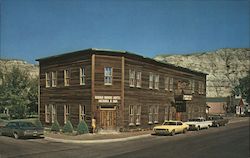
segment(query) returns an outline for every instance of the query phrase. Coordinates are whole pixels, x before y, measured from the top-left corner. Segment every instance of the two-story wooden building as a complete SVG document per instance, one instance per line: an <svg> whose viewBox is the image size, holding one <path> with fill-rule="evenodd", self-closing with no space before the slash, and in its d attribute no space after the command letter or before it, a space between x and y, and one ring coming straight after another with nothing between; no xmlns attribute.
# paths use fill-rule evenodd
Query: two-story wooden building
<svg viewBox="0 0 250 158"><path fill-rule="evenodd" d="M69 119L75 127L81 119L84 119L90 127L92 118L96 118L97 128L100 130L114 130L121 131L133 129L143 129L152 128L155 124L159 124L168 119L185 121L189 118L201 116L205 117L206 103L206 74L188 69L161 62L125 51L118 51L92 48L84 50L38 59L40 67L40 80L39 105L40 119L44 125L51 125L56 119L62 125Z"/></svg>

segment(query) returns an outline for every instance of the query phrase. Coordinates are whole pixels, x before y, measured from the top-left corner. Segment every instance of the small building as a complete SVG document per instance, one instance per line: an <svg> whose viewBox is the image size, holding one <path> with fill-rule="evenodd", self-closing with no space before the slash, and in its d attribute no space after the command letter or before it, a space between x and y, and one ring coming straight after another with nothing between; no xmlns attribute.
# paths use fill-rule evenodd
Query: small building
<svg viewBox="0 0 250 158"><path fill-rule="evenodd" d="M227 112L228 102L228 98L224 97L210 97L206 98L207 107L208 105L209 107L208 115L226 114Z"/></svg>
<svg viewBox="0 0 250 158"><path fill-rule="evenodd" d="M94 117L96 120L96 125L98 130L113 130L122 131L138 129L148 129L169 119L186 121L188 119L194 117L206 117L206 74L188 69L156 61L155 60L125 51L121 51L91 48L85 50L74 52L38 59L40 67L39 98L39 115L42 123L49 126L56 120L63 126L69 119L75 127L83 119L91 128L91 122Z"/></svg>

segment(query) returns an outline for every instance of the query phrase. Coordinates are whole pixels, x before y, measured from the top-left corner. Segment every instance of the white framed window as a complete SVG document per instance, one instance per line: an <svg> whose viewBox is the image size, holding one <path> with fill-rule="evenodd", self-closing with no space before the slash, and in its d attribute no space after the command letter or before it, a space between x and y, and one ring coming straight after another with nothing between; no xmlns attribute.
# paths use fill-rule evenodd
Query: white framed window
<svg viewBox="0 0 250 158"><path fill-rule="evenodd" d="M129 73L129 86L131 87L135 87L135 70L131 70L130 68Z"/></svg>
<svg viewBox="0 0 250 158"><path fill-rule="evenodd" d="M69 86L70 82L70 71L68 70L64 70L64 86Z"/></svg>
<svg viewBox="0 0 250 158"><path fill-rule="evenodd" d="M64 105L64 121L65 125L68 119L69 120L70 113L70 109L69 105Z"/></svg>
<svg viewBox="0 0 250 158"><path fill-rule="evenodd" d="M136 125L140 125L141 123L141 106L139 105L135 107L137 108L136 111Z"/></svg>
<svg viewBox="0 0 250 158"><path fill-rule="evenodd" d="M104 85L112 85L113 70L112 67L105 67L104 70Z"/></svg>
<svg viewBox="0 0 250 158"><path fill-rule="evenodd" d="M166 81L164 81L165 83L165 90L169 90L169 77L166 76L164 80Z"/></svg>
<svg viewBox="0 0 250 158"><path fill-rule="evenodd" d="M80 70L80 85L85 85L85 71L84 67L81 67Z"/></svg>
<svg viewBox="0 0 250 158"><path fill-rule="evenodd" d="M129 126L131 126L135 125L134 122L135 118L134 117L135 111L135 107L132 105L130 105L129 108Z"/></svg>
<svg viewBox="0 0 250 158"><path fill-rule="evenodd" d="M51 107L51 114L52 112L51 122L54 123L57 119L57 114L56 105L52 105L54 104L50 105Z"/></svg>
<svg viewBox="0 0 250 158"><path fill-rule="evenodd" d="M45 74L46 82L46 87L51 87L51 73L50 72L46 72Z"/></svg>
<svg viewBox="0 0 250 158"><path fill-rule="evenodd" d="M52 87L56 87L57 85L57 72L55 71L53 72L52 73Z"/></svg>
<svg viewBox="0 0 250 158"><path fill-rule="evenodd" d="M85 106L83 105L79 105L79 121L85 120L85 114L86 116L85 110Z"/></svg>
<svg viewBox="0 0 250 158"><path fill-rule="evenodd" d="M136 86L139 88L141 88L141 72L137 72L136 81Z"/></svg>
<svg viewBox="0 0 250 158"><path fill-rule="evenodd" d="M50 110L49 105L45 104L45 122L48 123L50 122Z"/></svg>
<svg viewBox="0 0 250 158"><path fill-rule="evenodd" d="M169 80L169 91L173 91L174 84L173 77L170 77Z"/></svg>
<svg viewBox="0 0 250 158"><path fill-rule="evenodd" d="M149 113L148 120L149 118L148 124L153 124L153 106L149 106L149 111L148 115Z"/></svg>
<svg viewBox="0 0 250 158"><path fill-rule="evenodd" d="M158 118L159 106L154 106L154 116L153 120L154 118L154 123L158 123Z"/></svg>
<svg viewBox="0 0 250 158"><path fill-rule="evenodd" d="M159 89L159 75L157 75L159 74L155 75L155 81L154 79L155 83L154 81L154 87L155 89Z"/></svg>
<svg viewBox="0 0 250 158"><path fill-rule="evenodd" d="M191 90L194 95L195 91L195 81L193 79L191 82L191 88L192 86Z"/></svg>
<svg viewBox="0 0 250 158"><path fill-rule="evenodd" d="M150 72L149 75L149 89L153 89L153 73Z"/></svg>

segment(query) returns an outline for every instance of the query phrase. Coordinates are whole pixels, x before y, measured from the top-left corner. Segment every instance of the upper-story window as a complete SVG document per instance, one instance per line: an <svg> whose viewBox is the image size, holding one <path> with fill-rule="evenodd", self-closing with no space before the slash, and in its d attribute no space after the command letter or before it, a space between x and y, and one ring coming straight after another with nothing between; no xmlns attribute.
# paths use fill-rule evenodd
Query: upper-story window
<svg viewBox="0 0 250 158"><path fill-rule="evenodd" d="M113 72L112 67L105 67L104 70L104 85L112 85L112 80Z"/></svg>
<svg viewBox="0 0 250 158"><path fill-rule="evenodd" d="M153 73L150 72L149 75L149 89L153 89Z"/></svg>
<svg viewBox="0 0 250 158"><path fill-rule="evenodd" d="M135 70L131 70L130 68L129 73L129 85L130 87L134 87L135 85Z"/></svg>
<svg viewBox="0 0 250 158"><path fill-rule="evenodd" d="M200 94L204 94L205 92L205 90L204 83L200 81L198 83L198 93Z"/></svg>
<svg viewBox="0 0 250 158"><path fill-rule="evenodd" d="M46 74L45 72L46 83L46 87L51 87L51 74L52 73L48 72Z"/></svg>
<svg viewBox="0 0 250 158"><path fill-rule="evenodd" d="M155 80L154 87L155 89L159 89L159 75L155 75Z"/></svg>
<svg viewBox="0 0 250 158"><path fill-rule="evenodd" d="M169 91L173 91L174 84L173 77L170 77L169 80Z"/></svg>
<svg viewBox="0 0 250 158"><path fill-rule="evenodd" d="M137 72L136 83L136 87L140 88L141 86L141 72Z"/></svg>
<svg viewBox="0 0 250 158"><path fill-rule="evenodd" d="M169 90L169 77L165 77L165 90Z"/></svg>
<svg viewBox="0 0 250 158"><path fill-rule="evenodd" d="M70 74L69 70L64 70L64 86L69 86L70 82Z"/></svg>
<svg viewBox="0 0 250 158"><path fill-rule="evenodd" d="M57 85L57 72L55 71L56 72L52 72L52 87L56 87Z"/></svg>
<svg viewBox="0 0 250 158"><path fill-rule="evenodd" d="M85 71L84 67L81 67L80 70L80 85L85 85Z"/></svg>

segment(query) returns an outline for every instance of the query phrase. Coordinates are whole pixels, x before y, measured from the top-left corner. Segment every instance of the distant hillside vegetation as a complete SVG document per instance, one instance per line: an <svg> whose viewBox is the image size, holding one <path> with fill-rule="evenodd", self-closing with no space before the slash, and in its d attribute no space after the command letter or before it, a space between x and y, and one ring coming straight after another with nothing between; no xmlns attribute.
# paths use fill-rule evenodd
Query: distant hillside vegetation
<svg viewBox="0 0 250 158"><path fill-rule="evenodd" d="M184 55L159 55L155 57L155 60L161 61L188 68L194 70L200 71L209 74L207 77L207 97L225 97L230 95L233 87L239 83L239 79L246 76L249 69L250 71L250 48L235 48L237 49L229 48L221 49L214 52L193 53Z"/></svg>

